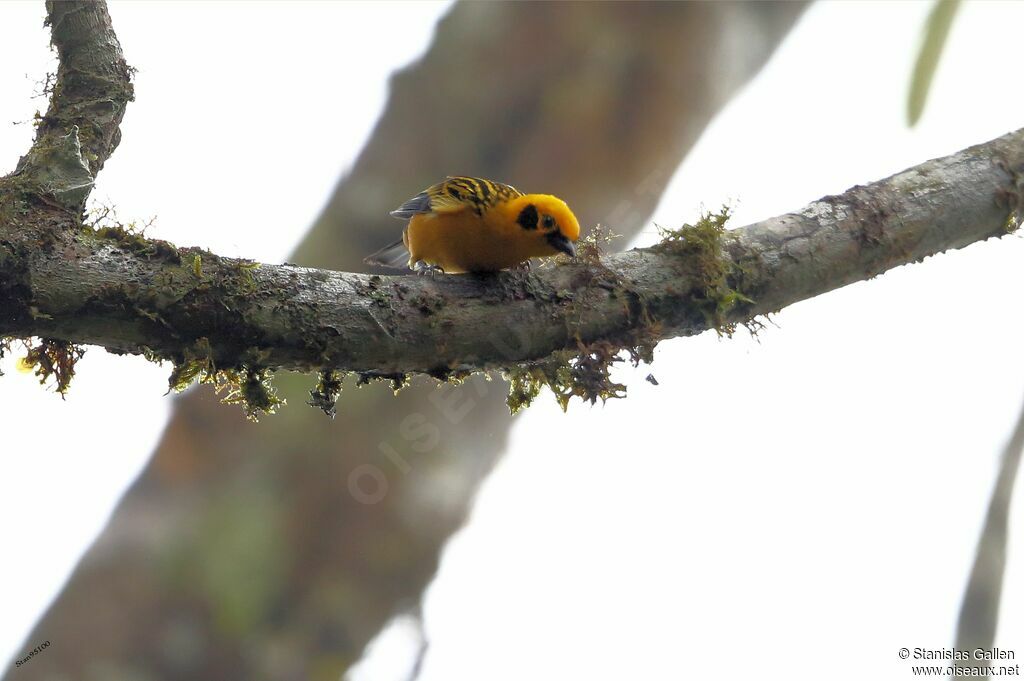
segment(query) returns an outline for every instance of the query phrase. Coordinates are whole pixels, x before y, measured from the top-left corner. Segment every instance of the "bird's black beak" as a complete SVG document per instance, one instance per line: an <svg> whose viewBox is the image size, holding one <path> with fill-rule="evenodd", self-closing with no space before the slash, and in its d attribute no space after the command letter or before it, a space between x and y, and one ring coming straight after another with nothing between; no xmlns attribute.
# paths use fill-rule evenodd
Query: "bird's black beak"
<svg viewBox="0 0 1024 681"><path fill-rule="evenodd" d="M547 240L550 246L557 251L564 253L571 257L576 257L576 251L573 243L560 232L556 231L547 236Z"/></svg>

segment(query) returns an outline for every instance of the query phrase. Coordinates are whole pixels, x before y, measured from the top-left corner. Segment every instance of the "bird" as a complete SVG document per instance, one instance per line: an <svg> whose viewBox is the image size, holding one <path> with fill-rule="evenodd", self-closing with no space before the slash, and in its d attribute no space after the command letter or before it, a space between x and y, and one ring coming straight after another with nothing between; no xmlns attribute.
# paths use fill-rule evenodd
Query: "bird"
<svg viewBox="0 0 1024 681"><path fill-rule="evenodd" d="M524 194L510 185L475 177L449 176L445 180L426 189L404 203L389 215L408 221L401 240L388 245L364 259L367 264L394 268L427 269L438 270L446 274L494 272L519 266L533 258L565 254L574 258L576 254L574 243L579 238L580 228L574 213L562 199L546 194Z"/></svg>

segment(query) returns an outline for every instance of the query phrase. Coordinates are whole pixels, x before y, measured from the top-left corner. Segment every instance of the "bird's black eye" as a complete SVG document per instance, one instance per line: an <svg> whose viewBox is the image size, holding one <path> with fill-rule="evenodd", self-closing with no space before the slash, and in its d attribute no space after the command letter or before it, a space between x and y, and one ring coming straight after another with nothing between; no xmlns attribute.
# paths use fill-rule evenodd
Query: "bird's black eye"
<svg viewBox="0 0 1024 681"><path fill-rule="evenodd" d="M544 215L542 219L542 225L544 229L554 229L556 226L556 222L554 218L550 215Z"/></svg>

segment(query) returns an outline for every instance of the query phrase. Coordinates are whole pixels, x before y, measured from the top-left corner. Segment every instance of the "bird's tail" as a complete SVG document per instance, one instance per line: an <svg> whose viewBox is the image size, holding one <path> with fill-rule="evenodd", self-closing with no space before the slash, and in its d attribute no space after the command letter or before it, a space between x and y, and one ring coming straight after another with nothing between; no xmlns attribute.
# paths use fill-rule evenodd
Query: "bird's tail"
<svg viewBox="0 0 1024 681"><path fill-rule="evenodd" d="M408 260L410 255L402 239L395 242L386 246L365 258L363 262L369 265L398 269L408 269Z"/></svg>

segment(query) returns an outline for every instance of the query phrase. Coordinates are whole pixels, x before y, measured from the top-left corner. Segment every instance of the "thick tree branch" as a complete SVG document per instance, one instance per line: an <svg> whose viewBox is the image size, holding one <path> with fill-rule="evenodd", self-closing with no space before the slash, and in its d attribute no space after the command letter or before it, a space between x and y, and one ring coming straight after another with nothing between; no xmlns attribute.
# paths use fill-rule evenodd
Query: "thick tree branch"
<svg viewBox="0 0 1024 681"><path fill-rule="evenodd" d="M506 272L491 276L379 276L308 269L287 265L254 265L193 249L182 249L118 232L102 234L78 227L72 215L36 203L32 230L8 211L0 224L0 279L17 284L0 290L0 335L37 336L100 345L116 352L145 353L178 361L195 354L197 345L218 366L252 365L303 370L332 368L384 374L494 368L544 358L554 352L600 341L629 345L641 335L644 342L698 333L716 324L743 321L924 257L1012 231L1019 221L1024 160L1024 129L916 167L880 181L816 201L803 209L726 233L719 244L702 244L686 232L655 247L527 272ZM735 293L725 307L720 298Z"/></svg>

